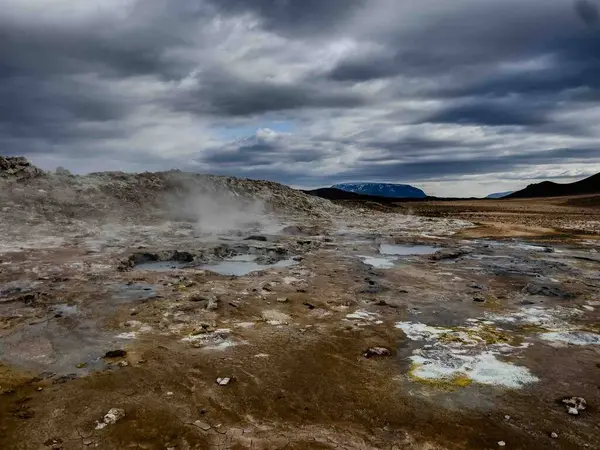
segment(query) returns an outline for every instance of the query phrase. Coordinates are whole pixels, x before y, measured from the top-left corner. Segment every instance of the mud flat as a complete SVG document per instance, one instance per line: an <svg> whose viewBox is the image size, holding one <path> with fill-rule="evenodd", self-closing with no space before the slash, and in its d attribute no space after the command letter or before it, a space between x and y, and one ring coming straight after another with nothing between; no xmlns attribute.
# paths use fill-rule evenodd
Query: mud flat
<svg viewBox="0 0 600 450"><path fill-rule="evenodd" d="M334 216L274 216L268 227L206 234L194 232L185 220L101 227L87 234L65 232L37 242L27 235L2 241L0 259L0 449L281 449L396 449L493 449L503 442L507 448L600 449L600 256L600 244L593 233L566 235L563 229L531 229L523 235L505 232L528 228L509 219L503 226L498 210L493 225L469 219L466 211L446 212L443 217L340 208Z"/></svg>

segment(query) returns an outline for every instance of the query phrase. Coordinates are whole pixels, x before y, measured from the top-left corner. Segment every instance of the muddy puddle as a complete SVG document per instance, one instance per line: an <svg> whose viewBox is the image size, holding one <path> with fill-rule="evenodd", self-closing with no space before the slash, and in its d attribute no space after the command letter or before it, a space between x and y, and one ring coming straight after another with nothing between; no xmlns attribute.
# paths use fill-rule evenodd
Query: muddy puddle
<svg viewBox="0 0 600 450"><path fill-rule="evenodd" d="M294 266L298 264L298 262L292 259L286 259L270 264L258 264L256 255L239 255L219 262L214 264L206 264L197 266L197 268L210 271L221 275L234 276L244 276L254 272L277 268L285 268Z"/></svg>
<svg viewBox="0 0 600 450"><path fill-rule="evenodd" d="M123 344L123 340L117 338L111 333L103 331L97 321L87 317L75 307L66 305L59 305L53 309L57 316L19 328L0 340L0 361L37 373L51 372L59 376L74 374L76 376L84 375L90 372L104 369L106 365L103 356L106 352Z"/></svg>
<svg viewBox="0 0 600 450"><path fill-rule="evenodd" d="M406 256L429 255L434 253L440 249L434 246L422 245L415 245L393 244L381 244L379 247L379 253L383 255L402 256Z"/></svg>

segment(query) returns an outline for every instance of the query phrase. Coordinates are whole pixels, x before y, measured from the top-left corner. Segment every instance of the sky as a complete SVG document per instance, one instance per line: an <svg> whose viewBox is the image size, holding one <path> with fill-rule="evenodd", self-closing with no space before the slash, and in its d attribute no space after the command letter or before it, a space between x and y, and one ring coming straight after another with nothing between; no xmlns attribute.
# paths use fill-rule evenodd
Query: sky
<svg viewBox="0 0 600 450"><path fill-rule="evenodd" d="M566 183L600 172L600 0L168 0L0 0L0 155L22 155L46 170L62 166L76 173L110 170L135 171L180 170L272 180L301 188L321 187L343 182L392 182L412 184L438 196L477 196L516 189L547 179Z"/></svg>

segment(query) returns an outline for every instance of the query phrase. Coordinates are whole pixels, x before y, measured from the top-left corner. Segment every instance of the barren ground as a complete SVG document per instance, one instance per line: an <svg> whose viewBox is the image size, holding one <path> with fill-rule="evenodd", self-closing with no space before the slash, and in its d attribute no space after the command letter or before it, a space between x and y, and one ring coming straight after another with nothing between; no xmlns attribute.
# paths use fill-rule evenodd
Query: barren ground
<svg viewBox="0 0 600 450"><path fill-rule="evenodd" d="M409 203L389 212L343 207L328 215L274 214L269 226L241 232L198 233L187 220L97 226L88 232L54 231L36 242L31 226L20 230L3 215L3 227L14 231L2 242L0 258L0 448L10 450L53 449L443 449L548 448L565 449L600 448L600 276L599 209L562 199L541 201ZM225 261L227 268L240 271L254 262L260 270L244 275L221 275L211 270ZM571 416L561 400L575 396L585 398L588 407ZM122 409L125 416L102 427L103 417L113 408ZM368 348L383 347L390 353L366 358ZM103 357L111 350L125 350L123 357ZM217 378L231 378L221 386Z"/></svg>

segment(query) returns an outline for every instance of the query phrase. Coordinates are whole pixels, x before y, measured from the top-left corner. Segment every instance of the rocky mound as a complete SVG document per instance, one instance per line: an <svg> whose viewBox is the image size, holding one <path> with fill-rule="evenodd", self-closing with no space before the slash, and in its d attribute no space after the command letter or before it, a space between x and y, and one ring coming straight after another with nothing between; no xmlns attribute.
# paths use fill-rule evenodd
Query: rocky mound
<svg viewBox="0 0 600 450"><path fill-rule="evenodd" d="M44 172L30 163L25 157L4 157L0 156L0 178L5 179L25 180L42 176Z"/></svg>
<svg viewBox="0 0 600 450"><path fill-rule="evenodd" d="M21 157L0 158L0 202L3 219L15 219L29 224L48 221L57 222L88 221L126 221L132 223L144 223L166 220L194 221L201 217L206 221L214 219L223 222L252 219L266 213L300 214L318 217L330 215L338 208L327 200L315 197L274 182L243 179L232 177L187 173L176 170L152 173L101 172L82 176L74 175L64 170L48 173L42 171Z"/></svg>

